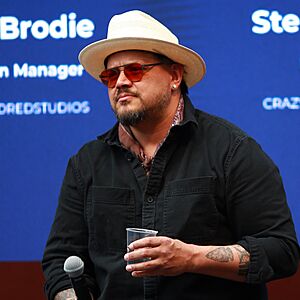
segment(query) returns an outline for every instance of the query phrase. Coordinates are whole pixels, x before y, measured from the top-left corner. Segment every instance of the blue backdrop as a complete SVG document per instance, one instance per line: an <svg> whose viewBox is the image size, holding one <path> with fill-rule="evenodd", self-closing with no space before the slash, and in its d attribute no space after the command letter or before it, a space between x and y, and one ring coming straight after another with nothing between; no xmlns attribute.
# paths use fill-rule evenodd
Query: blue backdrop
<svg viewBox="0 0 300 300"><path fill-rule="evenodd" d="M0 8L0 214L0 260L36 260L41 258L56 208L58 195L68 158L85 143L111 127L114 123L105 88L82 70L77 59L78 51L91 42L105 37L108 22L112 15L132 9L139 9L149 13L161 21L177 34L182 44L192 48L203 56L207 65L207 74L202 82L190 90L191 99L198 108L223 117L236 124L255 138L280 168L298 234L300 230L299 174L300 164L299 156L300 134L299 128L300 96L299 86L300 72L300 4L295 1L254 1L212 0L160 1L148 0L80 1L1 1Z"/></svg>

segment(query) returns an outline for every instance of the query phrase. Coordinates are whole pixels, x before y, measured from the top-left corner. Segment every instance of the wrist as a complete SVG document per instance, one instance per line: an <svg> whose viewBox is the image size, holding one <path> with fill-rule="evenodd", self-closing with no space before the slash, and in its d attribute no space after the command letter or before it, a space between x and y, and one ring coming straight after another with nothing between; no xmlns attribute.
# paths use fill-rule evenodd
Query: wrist
<svg viewBox="0 0 300 300"><path fill-rule="evenodd" d="M187 272L194 273L199 273L199 269L201 268L201 263L203 260L202 258L201 260L202 254L202 246L195 245L193 244L189 244L189 255L187 265Z"/></svg>

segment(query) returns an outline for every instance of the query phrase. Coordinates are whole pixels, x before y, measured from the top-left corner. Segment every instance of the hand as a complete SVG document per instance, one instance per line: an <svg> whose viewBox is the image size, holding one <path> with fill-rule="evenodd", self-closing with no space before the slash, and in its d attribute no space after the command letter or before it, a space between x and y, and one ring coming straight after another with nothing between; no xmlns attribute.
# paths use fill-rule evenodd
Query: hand
<svg viewBox="0 0 300 300"><path fill-rule="evenodd" d="M74 289L73 288L71 289L64 290L60 292L55 296L54 300L77 300L77 297L76 297ZM93 296L90 292L91 300L94 300Z"/></svg>
<svg viewBox="0 0 300 300"><path fill-rule="evenodd" d="M55 296L54 300L77 300L77 297L76 297L74 289L66 289L68 290L64 290L60 292Z"/></svg>
<svg viewBox="0 0 300 300"><path fill-rule="evenodd" d="M160 236L162 237L147 237L136 241L130 244L129 248L132 252L125 254L124 259L127 261L146 259L146 261L127 265L125 269L133 274L131 275L135 277L154 276L162 275L169 276L175 276L183 273L192 271L192 260L197 246L184 243L178 240Z"/></svg>

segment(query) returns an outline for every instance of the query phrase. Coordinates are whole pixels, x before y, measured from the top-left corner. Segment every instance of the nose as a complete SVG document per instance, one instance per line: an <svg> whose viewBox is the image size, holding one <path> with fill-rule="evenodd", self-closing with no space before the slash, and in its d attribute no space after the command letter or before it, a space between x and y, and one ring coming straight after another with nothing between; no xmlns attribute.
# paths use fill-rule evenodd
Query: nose
<svg viewBox="0 0 300 300"><path fill-rule="evenodd" d="M115 87L118 88L120 88L126 86L132 86L132 81L129 80L126 76L124 72L124 70L121 70Z"/></svg>

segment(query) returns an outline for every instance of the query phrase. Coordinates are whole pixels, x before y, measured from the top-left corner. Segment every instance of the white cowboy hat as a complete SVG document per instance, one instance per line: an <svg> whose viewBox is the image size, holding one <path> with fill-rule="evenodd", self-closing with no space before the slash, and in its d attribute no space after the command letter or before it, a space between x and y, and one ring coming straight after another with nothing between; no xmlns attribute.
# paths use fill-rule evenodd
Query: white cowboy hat
<svg viewBox="0 0 300 300"><path fill-rule="evenodd" d="M201 56L192 50L179 44L178 38L165 26L149 15L141 11L133 10L112 17L108 26L107 39L100 40L86 46L79 54L79 61L88 73L99 81L99 75L105 68L104 64L105 58L112 54L120 51L133 50L139 50L148 51L164 55L173 61L184 65L184 73L183 78L189 88L202 79L205 73L205 64Z"/></svg>

